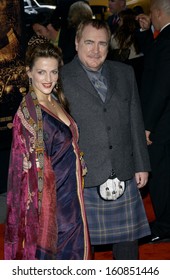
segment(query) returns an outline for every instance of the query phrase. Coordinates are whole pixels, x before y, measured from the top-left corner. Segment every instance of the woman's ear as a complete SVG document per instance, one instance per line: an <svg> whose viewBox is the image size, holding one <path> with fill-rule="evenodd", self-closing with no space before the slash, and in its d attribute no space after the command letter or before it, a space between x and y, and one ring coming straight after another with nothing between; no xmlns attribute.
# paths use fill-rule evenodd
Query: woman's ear
<svg viewBox="0 0 170 280"><path fill-rule="evenodd" d="M31 78L31 74L30 69L27 65L26 70L26 72L29 78Z"/></svg>

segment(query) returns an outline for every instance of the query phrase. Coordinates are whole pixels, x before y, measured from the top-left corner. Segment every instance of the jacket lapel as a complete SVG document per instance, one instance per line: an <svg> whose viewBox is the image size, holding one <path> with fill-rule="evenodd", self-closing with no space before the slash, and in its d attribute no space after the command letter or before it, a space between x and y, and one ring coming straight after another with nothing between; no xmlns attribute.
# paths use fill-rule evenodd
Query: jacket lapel
<svg viewBox="0 0 170 280"><path fill-rule="evenodd" d="M103 67L104 67L103 69L103 73L104 75L107 79L107 94L105 103L108 103L112 97L113 95L116 91L118 79L117 74L115 69L115 73L113 76L113 70L112 72L109 66L109 63L106 62Z"/></svg>
<svg viewBox="0 0 170 280"><path fill-rule="evenodd" d="M82 92L84 92L84 91L95 96L101 100L97 92L93 86L84 70L80 64L76 56L72 62L74 66L73 65L73 69L75 69L75 71L69 74L74 80L75 86L78 85L78 87L82 88ZM103 75L106 77L107 81L107 94L105 104L108 103L112 96L116 91L118 80L119 79L118 76L117 70L115 67L115 75L113 75L113 70L111 71L109 64L110 63L105 62L103 67Z"/></svg>
<svg viewBox="0 0 170 280"><path fill-rule="evenodd" d="M92 84L84 70L80 64L78 60L78 59L75 58L72 63L74 64L74 69L75 69L74 73L71 74L73 79L76 87L76 83L82 90L83 93L84 91L97 97L98 98L100 98L99 95Z"/></svg>

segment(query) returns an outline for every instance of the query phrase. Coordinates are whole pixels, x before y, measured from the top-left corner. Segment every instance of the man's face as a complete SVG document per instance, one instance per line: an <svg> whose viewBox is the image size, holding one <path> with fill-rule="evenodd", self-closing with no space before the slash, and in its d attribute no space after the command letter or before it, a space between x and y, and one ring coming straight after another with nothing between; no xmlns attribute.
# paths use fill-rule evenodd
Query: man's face
<svg viewBox="0 0 170 280"><path fill-rule="evenodd" d="M155 1L153 0L151 0L150 5L150 16L152 24L154 27L154 29L159 30L160 30L162 26L161 27L160 16L161 11L160 10L155 3Z"/></svg>
<svg viewBox="0 0 170 280"><path fill-rule="evenodd" d="M45 38L50 39L49 36L49 32L47 28L47 27L44 26L40 24L36 23L35 24L34 23L32 27L33 29L36 34L37 35L47 37Z"/></svg>
<svg viewBox="0 0 170 280"><path fill-rule="evenodd" d="M120 11L124 9L125 5L124 0L109 0L109 9L112 14L116 14L120 12Z"/></svg>
<svg viewBox="0 0 170 280"><path fill-rule="evenodd" d="M150 16L152 24L153 25L155 30L160 31L163 26L165 25L165 20L164 22L165 16L164 18L165 13L164 9L161 8L160 3L154 0L151 0L150 3Z"/></svg>
<svg viewBox="0 0 170 280"><path fill-rule="evenodd" d="M80 61L88 68L93 71L95 71L99 70L106 58L108 51L109 40L107 32L104 28L100 29L95 28L90 25L89 25L84 28L82 35L79 41L78 42L76 38L76 48Z"/></svg>
<svg viewBox="0 0 170 280"><path fill-rule="evenodd" d="M150 8L150 13L151 21L155 29L158 30L156 27L157 27L157 10L154 8Z"/></svg>

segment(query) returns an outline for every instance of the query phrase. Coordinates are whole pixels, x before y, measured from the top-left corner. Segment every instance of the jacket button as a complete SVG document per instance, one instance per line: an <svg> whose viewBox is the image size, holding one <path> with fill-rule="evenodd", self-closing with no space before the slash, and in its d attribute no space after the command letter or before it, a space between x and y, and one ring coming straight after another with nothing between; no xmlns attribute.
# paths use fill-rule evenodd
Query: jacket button
<svg viewBox="0 0 170 280"><path fill-rule="evenodd" d="M110 131L111 129L110 125L109 127L108 125L107 130Z"/></svg>
<svg viewBox="0 0 170 280"><path fill-rule="evenodd" d="M111 146L110 144L109 149L112 149L112 145Z"/></svg>
<svg viewBox="0 0 170 280"><path fill-rule="evenodd" d="M106 112L107 110L105 107L103 111Z"/></svg>

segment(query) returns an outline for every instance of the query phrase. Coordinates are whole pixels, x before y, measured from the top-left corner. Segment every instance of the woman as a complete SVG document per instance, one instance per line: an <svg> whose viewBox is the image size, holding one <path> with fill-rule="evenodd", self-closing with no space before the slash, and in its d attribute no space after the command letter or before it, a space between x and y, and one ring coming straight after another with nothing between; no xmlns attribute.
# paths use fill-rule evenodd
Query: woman
<svg viewBox="0 0 170 280"><path fill-rule="evenodd" d="M135 72L137 82L139 88L141 81L141 74L142 76L144 58L143 54L140 49L139 43L136 36L136 32L139 28L139 26L138 21L134 18L136 17L134 11L130 9L122 10L119 14L119 20L118 24L119 26L114 35L112 35L111 39L109 56L108 58L113 60L117 60L131 65L133 68Z"/></svg>
<svg viewBox="0 0 170 280"><path fill-rule="evenodd" d="M135 18L135 14L132 9L128 9L121 11L119 14L119 19L118 24L119 26L117 30L113 36L112 34L111 41L111 49L116 50L114 49L118 49L120 54L122 50L129 49L129 55L126 59L132 59L137 57L141 55L137 40L136 41L135 33L136 31L139 27L138 23Z"/></svg>
<svg viewBox="0 0 170 280"><path fill-rule="evenodd" d="M30 41L26 55L26 69L31 85L29 93L23 99L15 116L13 124L13 139L9 171L7 200L8 212L5 236L5 259L89 259L89 240L83 201L82 186L82 172L87 170L81 168L80 153L77 143L78 139L78 133L76 124L67 112L67 102L60 88L59 70L62 63L61 54L59 50L43 38L35 38Z"/></svg>

